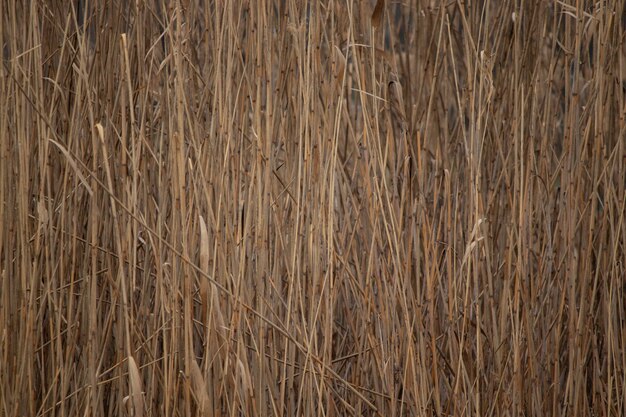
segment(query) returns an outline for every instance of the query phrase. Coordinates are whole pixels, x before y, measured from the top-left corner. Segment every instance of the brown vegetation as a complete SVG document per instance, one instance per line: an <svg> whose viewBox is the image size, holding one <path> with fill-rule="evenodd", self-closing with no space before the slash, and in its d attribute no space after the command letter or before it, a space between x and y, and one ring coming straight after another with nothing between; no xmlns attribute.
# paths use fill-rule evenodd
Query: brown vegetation
<svg viewBox="0 0 626 417"><path fill-rule="evenodd" d="M625 22L620 1L356 1L352 0L90 1L5 0L0 5L0 275L0 416L621 416L626 414L626 194Z"/></svg>

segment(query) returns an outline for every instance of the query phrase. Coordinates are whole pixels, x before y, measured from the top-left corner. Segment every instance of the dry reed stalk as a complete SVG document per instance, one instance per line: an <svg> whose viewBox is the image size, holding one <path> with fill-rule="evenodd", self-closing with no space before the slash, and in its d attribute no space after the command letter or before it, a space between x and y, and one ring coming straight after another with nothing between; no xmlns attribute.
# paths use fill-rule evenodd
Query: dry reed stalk
<svg viewBox="0 0 626 417"><path fill-rule="evenodd" d="M556 416L623 415L626 392L625 304L624 299L626 182L624 96L623 5L619 2L436 2L340 1L118 2L105 9L84 1L4 2L0 7L0 272L0 415L113 416L123 413L120 392L134 413L170 416L316 416L547 415Z"/></svg>

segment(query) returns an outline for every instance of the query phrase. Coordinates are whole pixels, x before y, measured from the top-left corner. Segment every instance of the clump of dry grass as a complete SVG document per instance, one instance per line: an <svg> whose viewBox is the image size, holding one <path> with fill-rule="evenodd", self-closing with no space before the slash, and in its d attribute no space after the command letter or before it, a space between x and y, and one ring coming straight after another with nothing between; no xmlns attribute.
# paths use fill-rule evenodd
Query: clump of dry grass
<svg viewBox="0 0 626 417"><path fill-rule="evenodd" d="M0 5L0 42L3 54L0 81L0 326L0 415L63 416L433 416L617 416L626 414L625 206L626 196L624 8L620 2L493 2L287 1L89 2L8 1Z"/></svg>

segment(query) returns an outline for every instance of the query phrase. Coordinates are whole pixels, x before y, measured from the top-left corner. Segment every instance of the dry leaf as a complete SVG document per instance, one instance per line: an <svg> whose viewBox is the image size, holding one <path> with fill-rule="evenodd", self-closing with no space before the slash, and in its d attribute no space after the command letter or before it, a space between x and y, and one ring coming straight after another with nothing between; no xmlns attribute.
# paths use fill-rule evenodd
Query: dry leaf
<svg viewBox="0 0 626 417"><path fill-rule="evenodd" d="M131 392L130 394L132 406L134 410L134 417L143 417L143 398L141 377L136 363L133 357L129 355L128 360L128 369L130 380L130 384Z"/></svg>
<svg viewBox="0 0 626 417"><path fill-rule="evenodd" d="M200 232L201 236L200 243L200 268L204 273L208 273L209 267L209 247L207 226L202 216L199 216L200 224ZM207 310L209 303L208 294L209 282L206 276L199 276L200 283L199 287L200 293L202 314L201 319L204 320L207 318Z"/></svg>
<svg viewBox="0 0 626 417"><path fill-rule="evenodd" d="M405 110L404 112L405 104L403 99L402 86L395 76L388 84L388 104L391 121L396 135L401 135L406 132L408 127L406 117Z"/></svg>
<svg viewBox="0 0 626 417"><path fill-rule="evenodd" d="M346 62L346 58L340 49L337 45L335 45L333 51L334 74L335 80L335 88L342 86Z"/></svg>
<svg viewBox="0 0 626 417"><path fill-rule="evenodd" d="M206 383L199 366L195 358L191 362L191 373L192 387L200 408L201 414L205 413L209 404L209 400L207 392Z"/></svg>
<svg viewBox="0 0 626 417"><path fill-rule="evenodd" d="M377 0L377 2L374 10L372 14L371 21L372 26L377 29L380 25L382 21L384 13L385 0Z"/></svg>

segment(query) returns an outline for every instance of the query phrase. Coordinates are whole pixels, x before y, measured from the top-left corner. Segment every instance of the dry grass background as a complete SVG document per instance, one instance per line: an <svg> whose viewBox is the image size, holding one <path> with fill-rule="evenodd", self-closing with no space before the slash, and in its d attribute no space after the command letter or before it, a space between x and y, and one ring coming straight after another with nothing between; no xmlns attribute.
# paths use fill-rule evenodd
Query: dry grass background
<svg viewBox="0 0 626 417"><path fill-rule="evenodd" d="M0 83L0 327L0 416L622 416L626 414L626 211L626 98L625 14L620 1L414 1L294 0L86 2L4 0L0 5L2 60Z"/></svg>

